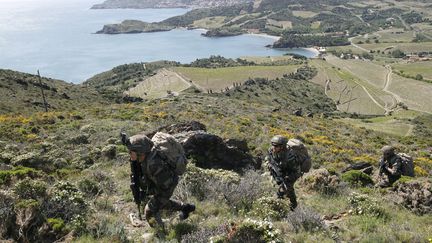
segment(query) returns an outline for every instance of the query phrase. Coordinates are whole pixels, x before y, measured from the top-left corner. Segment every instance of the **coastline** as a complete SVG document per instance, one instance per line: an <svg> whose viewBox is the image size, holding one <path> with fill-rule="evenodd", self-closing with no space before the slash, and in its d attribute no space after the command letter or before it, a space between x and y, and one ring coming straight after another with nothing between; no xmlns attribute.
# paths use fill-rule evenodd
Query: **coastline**
<svg viewBox="0 0 432 243"><path fill-rule="evenodd" d="M275 36L263 33L248 33L245 35L259 36L267 38L270 38L276 41L277 41L282 37L280 36Z"/></svg>

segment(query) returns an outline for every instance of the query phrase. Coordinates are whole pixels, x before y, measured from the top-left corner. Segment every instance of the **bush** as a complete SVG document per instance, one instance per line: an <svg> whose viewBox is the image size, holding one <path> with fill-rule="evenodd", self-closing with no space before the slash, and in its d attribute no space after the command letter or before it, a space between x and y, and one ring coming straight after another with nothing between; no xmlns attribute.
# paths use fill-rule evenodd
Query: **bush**
<svg viewBox="0 0 432 243"><path fill-rule="evenodd" d="M330 173L327 169L321 168L323 169L314 170L306 175L301 182L305 189L309 191L314 191L326 195L330 195L339 194L343 190L344 186L341 182L338 176L330 174Z"/></svg>
<svg viewBox="0 0 432 243"><path fill-rule="evenodd" d="M78 187L82 193L83 192L86 196L90 197L95 196L100 192L99 186L97 182L93 180L86 178L78 182Z"/></svg>
<svg viewBox="0 0 432 243"><path fill-rule="evenodd" d="M366 215L376 217L382 217L386 218L388 215L384 208L380 206L380 205L377 200L371 198L366 195L360 194L354 192L348 197L348 201L350 205L349 213L351 214L358 215Z"/></svg>
<svg viewBox="0 0 432 243"><path fill-rule="evenodd" d="M354 186L363 186L372 185L373 183L373 181L371 177L363 172L358 170L352 170L342 174L342 180Z"/></svg>
<svg viewBox="0 0 432 243"><path fill-rule="evenodd" d="M226 201L227 205L237 211L248 212L252 207L253 202L259 198L267 194L271 191L267 189L262 185L265 185L264 181L261 175L254 171L250 170L244 174L238 182L233 181L229 182L218 180L210 180L206 185L207 199L216 201L221 199Z"/></svg>
<svg viewBox="0 0 432 243"><path fill-rule="evenodd" d="M11 179L15 178L20 179L27 177L33 178L39 175L40 175L40 171L36 170L35 169L21 166L18 166L11 170L0 170L0 185L4 184L9 183Z"/></svg>
<svg viewBox="0 0 432 243"><path fill-rule="evenodd" d="M65 224L63 220L62 219L54 218L49 218L48 217L47 222L51 228L52 229L56 232L62 232L65 228Z"/></svg>
<svg viewBox="0 0 432 243"><path fill-rule="evenodd" d="M50 195L51 196L47 202L45 206L45 210L48 217L53 218L59 218L63 220L67 223L77 219L77 218L86 216L88 212L88 206L84 199L83 194L72 184L68 182L60 182L54 186L53 190Z"/></svg>
<svg viewBox="0 0 432 243"><path fill-rule="evenodd" d="M183 235L189 234L196 230L198 228L194 225L186 222L181 222L174 225L173 226L171 230L170 228L167 238L169 240L177 239L175 240L181 241Z"/></svg>
<svg viewBox="0 0 432 243"><path fill-rule="evenodd" d="M7 239L11 234L12 230L16 228L15 223L14 200L11 195L9 195L2 191L0 191L0 238L3 239Z"/></svg>
<svg viewBox="0 0 432 243"><path fill-rule="evenodd" d="M261 219L266 219L279 220L286 217L287 215L290 211L290 202L287 200L277 198L273 197L263 197L253 202L253 204L252 209L250 213L251 216L260 218Z"/></svg>
<svg viewBox="0 0 432 243"><path fill-rule="evenodd" d="M287 215L286 220L292 228L294 232L298 233L302 230L309 232L316 232L325 228L325 224L322 220L320 215L314 211L308 208L304 207L298 207L297 209Z"/></svg>
<svg viewBox="0 0 432 243"><path fill-rule="evenodd" d="M214 239L212 237L223 235L226 235L227 231L227 226L225 225L220 225L220 226L213 228L201 228L198 230L182 236L182 238L181 242L184 243L207 243L211 241L210 239Z"/></svg>
<svg viewBox="0 0 432 243"><path fill-rule="evenodd" d="M41 181L35 181L30 179L26 179L17 183L15 186L13 190L16 195L21 199L36 199L34 200L45 198L46 196L47 184Z"/></svg>
<svg viewBox="0 0 432 243"><path fill-rule="evenodd" d="M227 239L228 242L283 242L280 238L280 234L279 230L275 229L272 223L268 221L253 220L248 218L238 225L233 225Z"/></svg>

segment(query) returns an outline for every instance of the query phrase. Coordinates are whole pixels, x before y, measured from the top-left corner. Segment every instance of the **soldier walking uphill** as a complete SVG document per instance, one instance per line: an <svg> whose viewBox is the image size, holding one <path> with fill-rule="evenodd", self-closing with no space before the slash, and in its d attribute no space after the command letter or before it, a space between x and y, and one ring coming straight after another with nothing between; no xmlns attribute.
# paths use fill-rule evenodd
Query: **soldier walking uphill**
<svg viewBox="0 0 432 243"><path fill-rule="evenodd" d="M377 185L381 187L386 187L390 186L401 177L402 173L402 158L397 154L395 152L394 148L391 146L384 146L381 151L383 152L383 156L381 159L380 164L379 175L383 180ZM383 173L386 177L383 178Z"/></svg>
<svg viewBox="0 0 432 243"><path fill-rule="evenodd" d="M301 166L298 157L293 150L287 148L288 139L280 135L275 135L271 140L271 146L268 151L265 161L272 176L275 181L279 187L276 195L280 198L288 197L291 203L291 210L294 210L297 206L297 202L294 188L294 184L298 178L302 176Z"/></svg>
<svg viewBox="0 0 432 243"><path fill-rule="evenodd" d="M188 218L189 214L195 210L194 204L186 204L170 199L178 183L179 177L175 171L168 162L166 157L155 148L153 141L146 136L141 134L133 136L127 139L125 134L122 134L123 143L128 147L132 172L131 177L131 187L135 202L137 203L140 216L140 203L146 195L151 197L145 207L145 217L151 227L159 227L164 231L164 226L160 214L160 210L164 209L172 211L181 211L180 218L182 220Z"/></svg>

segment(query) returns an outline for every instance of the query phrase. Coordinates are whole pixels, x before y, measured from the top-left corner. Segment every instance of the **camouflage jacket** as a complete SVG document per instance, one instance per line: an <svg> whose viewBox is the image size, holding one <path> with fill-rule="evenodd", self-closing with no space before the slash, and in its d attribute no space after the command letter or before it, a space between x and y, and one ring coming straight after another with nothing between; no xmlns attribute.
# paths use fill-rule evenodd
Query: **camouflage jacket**
<svg viewBox="0 0 432 243"><path fill-rule="evenodd" d="M274 154L271 147L269 148L268 153L265 159L265 162L273 177L277 174L282 174L280 175L290 182L295 182L301 175L301 166L297 157L291 150L285 150L278 154Z"/></svg>
<svg viewBox="0 0 432 243"><path fill-rule="evenodd" d="M142 172L142 176L141 180L142 184L146 187L147 191L150 194L160 191L170 190L177 185L179 178L169 166L168 163L163 160L157 151L153 151L145 160L141 165Z"/></svg>
<svg viewBox="0 0 432 243"><path fill-rule="evenodd" d="M380 165L380 175L383 173L390 177L394 177L396 179L400 178L400 177L402 173L402 161L401 157L396 154L390 158L386 160L383 158L381 158ZM393 171L392 172L388 170L390 169Z"/></svg>

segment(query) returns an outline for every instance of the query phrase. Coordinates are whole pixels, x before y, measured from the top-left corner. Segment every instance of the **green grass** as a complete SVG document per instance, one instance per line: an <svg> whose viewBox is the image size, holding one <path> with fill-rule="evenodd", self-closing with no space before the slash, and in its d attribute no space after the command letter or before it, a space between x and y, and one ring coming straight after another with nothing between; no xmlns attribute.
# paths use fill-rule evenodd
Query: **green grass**
<svg viewBox="0 0 432 243"><path fill-rule="evenodd" d="M399 71L403 71L404 73L413 76L417 76L415 75L420 74L422 75L424 79L428 79L432 80L432 61L426 61L422 62L408 63L403 63L393 64L392 67L397 70Z"/></svg>
<svg viewBox="0 0 432 243"><path fill-rule="evenodd" d="M217 16L213 17L209 17L194 21L193 26L195 27L208 29L213 28L217 28L223 26L225 22L226 17L222 16Z"/></svg>
<svg viewBox="0 0 432 243"><path fill-rule="evenodd" d="M191 80L195 84L206 89L211 89L215 92L219 92L226 87L231 87L234 82L242 83L250 78L263 78L274 79L295 71L300 65L290 65L288 66L248 66L234 67L210 69L206 68L180 67L173 68L175 71Z"/></svg>
<svg viewBox="0 0 432 243"><path fill-rule="evenodd" d="M372 50L376 51L378 50L383 51L388 48L391 48L386 51L391 50L399 49L407 53L419 52L430 51L432 48L432 42L425 42L421 43L386 43L368 44L364 44L358 45L368 50Z"/></svg>

